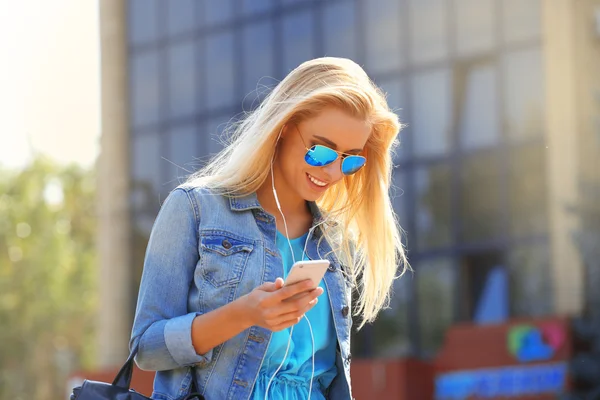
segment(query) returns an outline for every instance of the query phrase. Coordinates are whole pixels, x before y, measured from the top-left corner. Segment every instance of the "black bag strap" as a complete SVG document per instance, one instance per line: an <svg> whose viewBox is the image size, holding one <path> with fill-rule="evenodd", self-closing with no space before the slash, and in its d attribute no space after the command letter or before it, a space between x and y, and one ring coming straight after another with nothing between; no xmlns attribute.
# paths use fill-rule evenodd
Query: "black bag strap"
<svg viewBox="0 0 600 400"><path fill-rule="evenodd" d="M130 387L133 371L133 365L135 356L138 351L139 343L136 343L126 361L116 376L112 384L121 388L128 390ZM192 383L191 392L186 399L192 399L195 397L203 399L199 393L200 388L197 382L196 374L196 370L195 366L190 367L192 375Z"/></svg>

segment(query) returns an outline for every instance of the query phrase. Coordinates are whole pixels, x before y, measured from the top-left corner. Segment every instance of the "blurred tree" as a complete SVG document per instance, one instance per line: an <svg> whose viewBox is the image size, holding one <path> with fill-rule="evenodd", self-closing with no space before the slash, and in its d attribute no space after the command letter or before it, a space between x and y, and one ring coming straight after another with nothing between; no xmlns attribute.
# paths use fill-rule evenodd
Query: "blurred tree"
<svg viewBox="0 0 600 400"><path fill-rule="evenodd" d="M0 326L0 399L56 399L65 396L65 376L74 369L89 366L92 359L94 322L96 304L95 187L93 172L76 166L59 166L38 156L31 164L19 171L0 169Z"/></svg>

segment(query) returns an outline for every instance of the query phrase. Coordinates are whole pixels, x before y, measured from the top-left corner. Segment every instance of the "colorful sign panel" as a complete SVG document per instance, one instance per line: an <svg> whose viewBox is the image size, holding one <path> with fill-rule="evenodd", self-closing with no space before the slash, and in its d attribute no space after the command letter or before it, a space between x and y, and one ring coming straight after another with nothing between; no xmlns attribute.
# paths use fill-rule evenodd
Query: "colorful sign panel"
<svg viewBox="0 0 600 400"><path fill-rule="evenodd" d="M561 347L565 340L565 335L564 331L560 325L552 324L537 327L532 325L518 325L511 328L508 333L507 338L508 351L519 361L524 363L538 361L543 361L552 359L557 350Z"/></svg>
<svg viewBox="0 0 600 400"><path fill-rule="evenodd" d="M489 398L527 396L547 394L557 394L565 391L567 379L567 364L562 362L553 364L537 365L527 365L445 373L437 376L435 382L435 400L462 400L470 398L484 399Z"/></svg>

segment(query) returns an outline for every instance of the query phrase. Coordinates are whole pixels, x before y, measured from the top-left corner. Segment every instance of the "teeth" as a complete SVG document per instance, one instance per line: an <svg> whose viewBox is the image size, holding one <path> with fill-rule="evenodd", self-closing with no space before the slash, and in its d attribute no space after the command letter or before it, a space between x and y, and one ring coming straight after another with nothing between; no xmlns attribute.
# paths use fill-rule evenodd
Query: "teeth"
<svg viewBox="0 0 600 400"><path fill-rule="evenodd" d="M315 178L309 174L309 178L311 181L312 182L318 186L324 187L327 183L320 181Z"/></svg>

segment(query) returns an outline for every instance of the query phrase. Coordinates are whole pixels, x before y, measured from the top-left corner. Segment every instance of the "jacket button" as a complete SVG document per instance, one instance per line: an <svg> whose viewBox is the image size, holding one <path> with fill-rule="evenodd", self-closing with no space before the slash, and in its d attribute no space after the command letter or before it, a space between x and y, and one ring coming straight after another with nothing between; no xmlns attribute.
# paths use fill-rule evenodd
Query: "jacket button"
<svg viewBox="0 0 600 400"><path fill-rule="evenodd" d="M330 263L328 267L328 269L330 272L334 272L336 269L334 265Z"/></svg>
<svg viewBox="0 0 600 400"><path fill-rule="evenodd" d="M343 317L347 317L349 312L349 308L348 306L344 306L341 311Z"/></svg>
<svg viewBox="0 0 600 400"><path fill-rule="evenodd" d="M230 242L226 239L225 238L222 242L222 246L226 249L230 249L232 246L231 242Z"/></svg>

